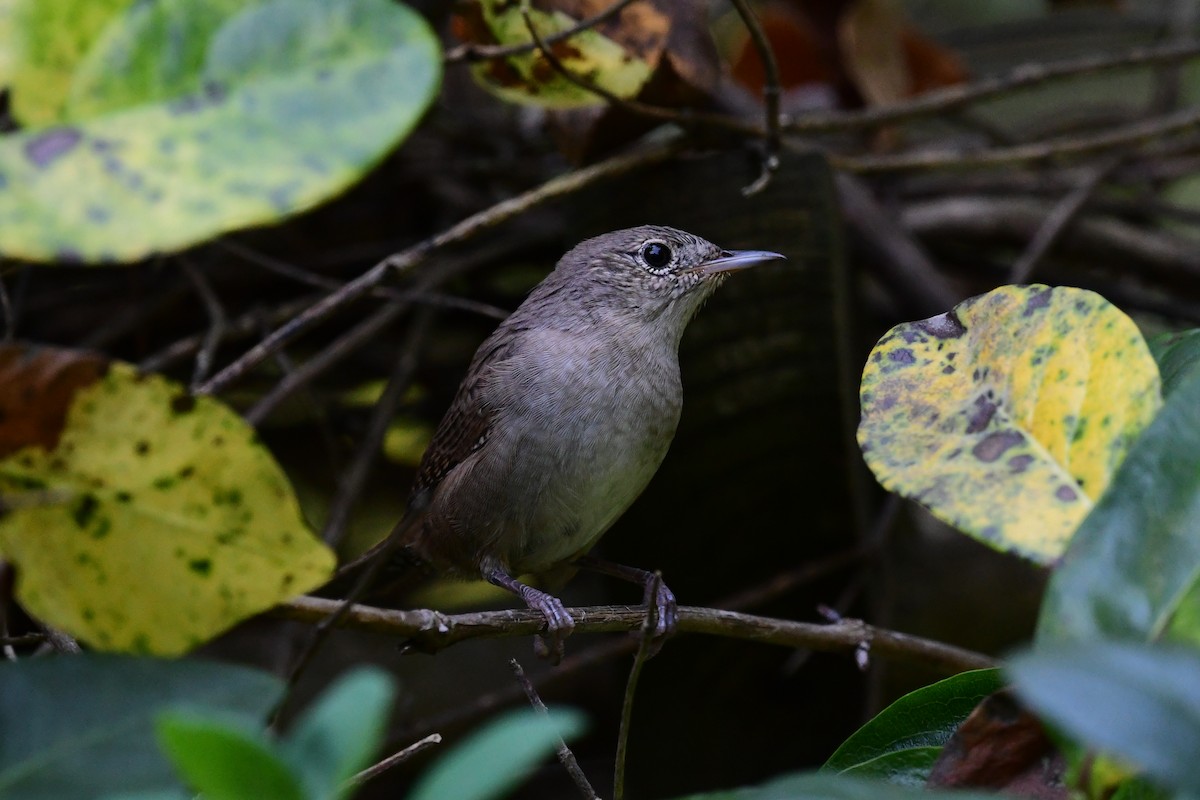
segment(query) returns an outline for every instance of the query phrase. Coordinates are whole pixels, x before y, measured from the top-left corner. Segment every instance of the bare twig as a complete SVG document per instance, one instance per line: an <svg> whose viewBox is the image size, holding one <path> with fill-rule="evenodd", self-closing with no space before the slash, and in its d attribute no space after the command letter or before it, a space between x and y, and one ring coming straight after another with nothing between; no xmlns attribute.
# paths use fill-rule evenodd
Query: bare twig
<svg viewBox="0 0 1200 800"><path fill-rule="evenodd" d="M343 626L344 621L352 617L357 601L368 592L399 547L415 518L406 515L397 522L384 540L383 545L375 552L345 597L322 606L326 612L317 619L308 621L316 623L308 639L299 650L289 670L284 693L271 715L272 727L278 724L295 688L320 649L335 629Z"/></svg>
<svg viewBox="0 0 1200 800"><path fill-rule="evenodd" d="M683 137L670 137L639 149L554 178L533 189L470 216L448 229L401 252L390 256L297 315L196 390L200 394L218 393L240 378L292 339L366 294L391 276L409 272L436 251L450 244L464 241L487 229L552 199L573 193L600 181L669 159L685 148Z"/></svg>
<svg viewBox="0 0 1200 800"><path fill-rule="evenodd" d="M406 339L407 344L383 394L377 403L366 435L348 475L340 484L322 537L335 544L342 538L350 508L358 496L396 405L406 389L416 366L416 353L424 336L431 313L425 310L415 319ZM327 615L318 622L294 659L288 675L285 694L272 713L272 724L278 722L294 688L334 629L352 612L355 602L367 592L398 546L409 518L401 518L393 528L382 547L368 564L346 597L334 602Z"/></svg>
<svg viewBox="0 0 1200 800"><path fill-rule="evenodd" d="M846 219L857 235L856 241L876 256L870 261L878 265L879 276L898 298L902 298L916 313L928 316L946 311L961 298L914 237L894 220L894 216L880 207L871 189L859 177L846 173L835 173L835 183Z"/></svg>
<svg viewBox="0 0 1200 800"><path fill-rule="evenodd" d="M1200 125L1200 109L1189 109L1088 135L1063 137L1021 145L988 149L975 152L932 150L890 155L834 156L830 160L837 168L860 173L870 173L944 169L969 169L1002 166L1098 153L1145 144L1172 134L1187 131Z"/></svg>
<svg viewBox="0 0 1200 800"><path fill-rule="evenodd" d="M856 111L805 115L786 122L783 132L805 134L874 128L915 119L940 115L950 110L1023 89L1039 86L1047 82L1112 70L1175 63L1200 57L1200 43L1192 42L1159 47L1138 47L1119 55L1090 56L1048 64L1034 63L1019 66L1006 75L928 92L908 102Z"/></svg>
<svg viewBox="0 0 1200 800"><path fill-rule="evenodd" d="M255 308L231 320L226 328L225 339L244 338L259 332L264 320L271 324L280 324L313 305L319 298L310 295L291 300L269 309ZM388 298L398 303L415 303L453 310L461 310L501 321L508 316L509 311L487 303L440 293L415 290L379 292L379 296ZM139 363L139 369L146 371L160 371L195 353L203 344L204 334L198 334L182 338ZM341 285L333 280L332 286Z"/></svg>
<svg viewBox="0 0 1200 800"><path fill-rule="evenodd" d="M460 63L473 63L530 52L539 47L534 41L509 45L485 45L470 43L464 43L446 52L443 59L445 64ZM618 14L635 0L618 0L602 11L580 21L575 25L545 37L544 44L549 45L565 40L581 32L591 29Z"/></svg>
<svg viewBox="0 0 1200 800"><path fill-rule="evenodd" d="M263 268L275 274L309 286L331 290L338 288L342 283L335 279L300 267L287 261L259 252L238 241L227 238L220 238L214 241L217 246L230 252L247 262Z"/></svg>
<svg viewBox="0 0 1200 800"><path fill-rule="evenodd" d="M568 773L583 797L587 800L597 800L597 796L576 758L563 739L559 737L557 753L560 762ZM544 716L548 716L548 710L545 704L541 699L536 689L517 660L513 658L508 661L517 681L536 713Z"/></svg>
<svg viewBox="0 0 1200 800"><path fill-rule="evenodd" d="M743 189L743 195L751 196L766 188L780 164L781 129L780 110L780 79L778 65L774 52L758 18L746 0L730 0L741 18L763 66L764 72L763 94L765 111L765 151L760 177Z"/></svg>
<svg viewBox="0 0 1200 800"><path fill-rule="evenodd" d="M950 645L849 620L835 625L823 625L757 616L709 608L680 606L678 629L679 633L698 633L789 647L805 647L828 652L852 652L863 640L872 640L875 655L925 663L931 667L953 672L996 665L990 657ZM538 612L520 609L450 615L431 610L391 610L355 605L339 620L340 626L405 638L417 644L422 651L433 652L469 639L530 636L543 631L546 619ZM595 606L566 609L576 623L574 634L640 631L646 611L640 606ZM277 607L270 612L274 616L310 623L323 622L342 605L341 601L304 597Z"/></svg>
<svg viewBox="0 0 1200 800"><path fill-rule="evenodd" d="M226 339L249 337L260 331L264 319L271 324L278 324L294 316L310 306L318 299L314 296L306 296L289 301L271 309L254 308L230 321L226 328ZM205 334L196 334L182 338L158 352L139 362L139 369L150 372L163 370L196 353L204 344Z"/></svg>
<svg viewBox="0 0 1200 800"><path fill-rule="evenodd" d="M361 785L406 761L413 756L441 742L443 737L439 734L430 734L375 764L355 774L345 781L344 787L355 787Z"/></svg>
<svg viewBox="0 0 1200 800"><path fill-rule="evenodd" d="M325 542L335 549L344 538L351 510L360 495L398 405L410 385L418 363L418 354L423 344L433 313L424 309L416 317L404 338L404 345L384 391L376 403L366 431L352 463L339 482L322 535Z"/></svg>
<svg viewBox="0 0 1200 800"><path fill-rule="evenodd" d="M1011 270L1008 282L1016 284L1026 283L1039 263L1080 211L1104 178L1120 163L1121 156L1107 158L1087 171L1072 190L1051 211Z"/></svg>
<svg viewBox="0 0 1200 800"><path fill-rule="evenodd" d="M290 371L279 381L252 407L243 415L253 425L259 425L288 397L299 388L307 384L369 341L375 340L378 335L400 317L407 309L408 305L390 304L376 311L299 367Z"/></svg>
<svg viewBox="0 0 1200 800"><path fill-rule="evenodd" d="M908 204L900 213L901 221L911 231L922 238L953 237L960 240L966 237L1005 239L1023 242L1034 236L1054 206L1037 198L1017 197L996 197L971 195ZM1195 284L1200 278L1200 253L1190 241L1164 231L1152 232L1116 219L1084 215L1062 234L1062 244L1069 250L1107 259L1120 259L1138 264L1142 274L1154 274L1165 282Z"/></svg>
<svg viewBox="0 0 1200 800"><path fill-rule="evenodd" d="M200 298L208 318L209 326L203 338L203 343L196 356L191 386L195 387L208 375L215 358L216 351L224 337L227 324L226 314L215 292L204 275L187 257L181 259L181 267Z"/></svg>
<svg viewBox="0 0 1200 800"><path fill-rule="evenodd" d="M638 647L629 674L623 700L615 754L614 773L614 800L624 800L625 792L625 776L629 734L631 729L633 702L642 669L654 646L654 635L657 607L654 602L648 602L645 607L644 618ZM657 597L662 585L662 574L656 572L653 583L647 588L647 597Z"/></svg>

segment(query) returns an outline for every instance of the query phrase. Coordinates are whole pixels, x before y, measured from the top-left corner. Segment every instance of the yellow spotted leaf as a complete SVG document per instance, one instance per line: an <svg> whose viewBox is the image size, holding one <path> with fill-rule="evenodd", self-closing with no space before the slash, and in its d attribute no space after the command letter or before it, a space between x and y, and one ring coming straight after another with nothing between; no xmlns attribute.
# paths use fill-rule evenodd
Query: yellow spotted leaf
<svg viewBox="0 0 1200 800"><path fill-rule="evenodd" d="M669 19L641 4L638 8L635 21L627 24L637 29L625 35L617 22L602 27L629 41L622 43L595 29L588 29L547 47L550 53L571 73L582 76L616 96L627 99L636 96L652 75L652 67L643 56L649 42L661 47L669 31ZM566 79L546 57L535 49L505 58L486 60L472 67L473 76L484 88L509 102L560 109L604 105L604 98ZM465 38L481 43L509 45L530 43L532 39L518 3L507 0L481 0L461 11L456 30ZM547 9L530 9L530 20L542 39L576 26L580 19L552 6L562 4L561 0ZM590 9L589 4L571 3L572 10Z"/></svg>
<svg viewBox="0 0 1200 800"><path fill-rule="evenodd" d="M44 125L62 120L74 73L97 37L112 20L133 4L134 0L0 0L0 83L11 91L13 116L24 125Z"/></svg>
<svg viewBox="0 0 1200 800"><path fill-rule="evenodd" d="M868 360L861 383L862 417L857 436L867 463L884 487L917 501L947 523L991 545L1046 564L1060 556L1073 533L1105 489L1130 445L1161 407L1159 372L1139 331L1129 318L1094 292L1072 287L1006 286L963 302L950 313L895 327L878 342Z"/></svg>
<svg viewBox="0 0 1200 800"><path fill-rule="evenodd" d="M0 355L0 556L16 564L18 600L34 615L99 649L167 655L181 654L245 618L326 582L332 571L335 557L307 528L285 474L242 419L213 398L191 396L172 381L96 355L56 349L3 344Z"/></svg>

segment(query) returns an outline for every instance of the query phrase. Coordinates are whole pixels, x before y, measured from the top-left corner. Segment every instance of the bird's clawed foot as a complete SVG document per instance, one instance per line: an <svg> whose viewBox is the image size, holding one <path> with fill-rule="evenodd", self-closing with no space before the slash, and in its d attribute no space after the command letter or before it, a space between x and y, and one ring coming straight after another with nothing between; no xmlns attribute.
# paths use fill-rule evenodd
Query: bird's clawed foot
<svg viewBox="0 0 1200 800"><path fill-rule="evenodd" d="M545 633L538 636L534 643L535 654L540 658L549 660L554 666L561 662L565 652L565 640L574 630L574 621L559 598L522 583L499 569L484 573L484 577L493 584L512 592L521 598L530 609L537 611L542 615L546 623Z"/></svg>
<svg viewBox="0 0 1200 800"><path fill-rule="evenodd" d="M536 637L534 643L535 654L540 658L549 660L554 665L561 663L565 652L565 640L573 631L575 623L559 598L526 586L527 592L522 593L522 597L530 608L541 613L546 622L546 632Z"/></svg>
<svg viewBox="0 0 1200 800"><path fill-rule="evenodd" d="M647 658L654 656L660 651L665 640L675 633L678 622L678 608L676 599L673 593L663 582L660 575L656 573L648 573L645 588L643 603L652 614L653 626L649 632L650 639L646 653Z"/></svg>
<svg viewBox="0 0 1200 800"><path fill-rule="evenodd" d="M573 562L577 567L609 575L627 581L641 584L644 588L643 602L653 619L647 654L647 658L658 653L666 639L675 633L678 622L678 608L675 596L662 580L661 574L613 563L588 554L581 556Z"/></svg>

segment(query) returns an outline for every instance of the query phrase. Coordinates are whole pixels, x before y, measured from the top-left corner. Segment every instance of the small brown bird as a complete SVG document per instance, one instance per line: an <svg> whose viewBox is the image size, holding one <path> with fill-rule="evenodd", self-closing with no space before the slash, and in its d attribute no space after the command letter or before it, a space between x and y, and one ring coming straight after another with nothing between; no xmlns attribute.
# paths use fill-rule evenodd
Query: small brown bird
<svg viewBox="0 0 1200 800"><path fill-rule="evenodd" d="M727 251L697 236L668 227L642 226L587 239L563 256L556 268L477 350L464 379L421 461L405 515L390 545L452 577L482 578L513 593L545 617L549 653L557 662L575 623L557 597L516 580L525 573L560 582L584 567L642 584L657 613L655 634L660 640L675 628L675 596L652 573L588 557L588 551L642 492L662 462L675 433L683 402L677 349L685 326L729 272L784 256L768 251Z"/></svg>

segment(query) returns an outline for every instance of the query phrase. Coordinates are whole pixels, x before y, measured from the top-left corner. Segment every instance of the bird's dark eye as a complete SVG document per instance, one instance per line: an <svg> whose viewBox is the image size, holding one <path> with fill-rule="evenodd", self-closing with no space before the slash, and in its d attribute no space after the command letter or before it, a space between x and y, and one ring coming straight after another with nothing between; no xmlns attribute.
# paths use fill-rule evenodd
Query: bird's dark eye
<svg viewBox="0 0 1200 800"><path fill-rule="evenodd" d="M660 269L664 268L671 262L673 254L670 248L666 245L660 242L649 242L644 244L640 252L641 257L648 266L654 269Z"/></svg>

